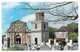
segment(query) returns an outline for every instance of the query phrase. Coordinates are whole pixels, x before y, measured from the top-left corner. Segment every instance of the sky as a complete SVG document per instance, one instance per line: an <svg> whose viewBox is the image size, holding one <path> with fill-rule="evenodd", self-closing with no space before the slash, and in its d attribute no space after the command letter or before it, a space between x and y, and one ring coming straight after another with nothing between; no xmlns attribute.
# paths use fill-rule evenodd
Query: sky
<svg viewBox="0 0 80 52"><path fill-rule="evenodd" d="M20 20L26 22L29 29L31 29L31 23L28 21L35 21L35 12L37 11L27 10L23 10L20 8L25 8L25 7L29 8L29 6L24 4L26 4L24 1L23 3L19 2L3 2L1 3L2 5L2 12L1 10L2 14L2 35L4 35L7 28L9 28L11 23L19 19ZM49 26L51 27L60 28L61 26L65 26L70 23L73 22L77 22L77 20L73 21L66 21L63 25L62 23L54 24L52 23L54 22L49 22ZM44 2L29 2L30 6L34 7L32 8L37 8L42 7L40 8L45 8L45 3L47 2L42 3ZM45 15L44 19L56 19L57 17L56 16L52 16L49 14L45 13ZM66 9L64 10L66 11L71 8L69 7L67 7L65 6ZM31 14L31 12L32 12L32 13Z"/></svg>

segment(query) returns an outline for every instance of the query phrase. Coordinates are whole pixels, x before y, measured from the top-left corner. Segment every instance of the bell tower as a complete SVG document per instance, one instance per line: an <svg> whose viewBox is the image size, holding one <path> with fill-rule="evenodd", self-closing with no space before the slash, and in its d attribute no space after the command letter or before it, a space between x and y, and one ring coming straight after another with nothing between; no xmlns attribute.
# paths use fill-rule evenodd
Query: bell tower
<svg viewBox="0 0 80 52"><path fill-rule="evenodd" d="M44 20L44 13L39 7L39 10L35 13L36 17L36 20Z"/></svg>
<svg viewBox="0 0 80 52"><path fill-rule="evenodd" d="M44 13L39 7L39 9L35 14L36 18L35 22L32 22L31 25L31 43L36 44L40 44L41 46L42 43L46 43L48 41L49 37L49 33L48 22L44 21Z"/></svg>

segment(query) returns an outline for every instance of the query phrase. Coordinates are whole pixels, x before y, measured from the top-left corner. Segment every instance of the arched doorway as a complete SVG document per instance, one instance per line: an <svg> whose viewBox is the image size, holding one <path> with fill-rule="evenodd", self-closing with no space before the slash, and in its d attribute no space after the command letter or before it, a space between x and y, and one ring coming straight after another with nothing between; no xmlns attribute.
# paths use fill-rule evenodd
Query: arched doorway
<svg viewBox="0 0 80 52"><path fill-rule="evenodd" d="M35 38L35 44L37 44L38 40L39 39Z"/></svg>
<svg viewBox="0 0 80 52"><path fill-rule="evenodd" d="M17 35L16 38L16 44L21 44L21 39L20 35Z"/></svg>

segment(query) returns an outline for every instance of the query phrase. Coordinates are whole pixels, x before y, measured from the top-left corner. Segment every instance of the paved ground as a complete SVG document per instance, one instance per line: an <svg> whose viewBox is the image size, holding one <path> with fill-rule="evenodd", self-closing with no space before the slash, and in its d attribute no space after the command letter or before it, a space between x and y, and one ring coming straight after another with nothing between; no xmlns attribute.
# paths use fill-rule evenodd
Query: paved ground
<svg viewBox="0 0 80 52"><path fill-rule="evenodd" d="M43 51L48 50L52 50L47 46L44 45L40 47L40 50L45 50ZM19 45L16 46L23 48L25 51L28 50L28 47L26 47L21 45L17 46Z"/></svg>
<svg viewBox="0 0 80 52"><path fill-rule="evenodd" d="M44 45L40 47L40 50L50 50L52 49L47 46Z"/></svg>
<svg viewBox="0 0 80 52"><path fill-rule="evenodd" d="M45 51L46 50L50 51L52 49L47 46L44 45L40 47L40 51L41 50ZM74 45L73 48L69 49L72 50L78 50L78 44L76 43L72 44ZM27 47L20 45L17 47L21 47L25 50L28 50L28 47Z"/></svg>
<svg viewBox="0 0 80 52"><path fill-rule="evenodd" d="M78 43L73 43L73 50L78 50Z"/></svg>

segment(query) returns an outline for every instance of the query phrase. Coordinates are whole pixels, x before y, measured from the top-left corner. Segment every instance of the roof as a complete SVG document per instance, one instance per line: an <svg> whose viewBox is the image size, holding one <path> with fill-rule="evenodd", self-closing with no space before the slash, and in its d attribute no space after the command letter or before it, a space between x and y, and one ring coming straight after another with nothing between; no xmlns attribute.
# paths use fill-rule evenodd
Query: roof
<svg viewBox="0 0 80 52"><path fill-rule="evenodd" d="M18 22L21 23L26 23L20 20L15 20L17 21L11 22L14 23Z"/></svg>
<svg viewBox="0 0 80 52"><path fill-rule="evenodd" d="M67 27L63 26L59 28L56 32L74 32L72 30Z"/></svg>
<svg viewBox="0 0 80 52"><path fill-rule="evenodd" d="M22 33L30 31L29 30L27 26L26 22L24 22L20 20L15 20L17 21L12 22L8 30L7 29L8 33L11 32L9 33L14 32L21 32ZM15 31L15 29L16 29L16 30Z"/></svg>

